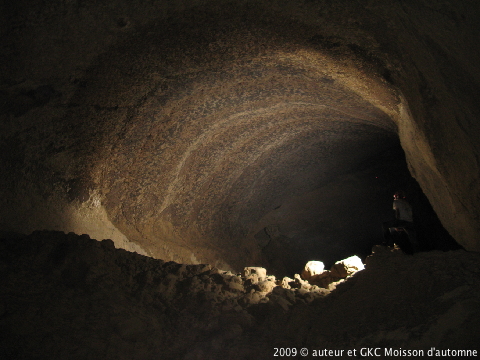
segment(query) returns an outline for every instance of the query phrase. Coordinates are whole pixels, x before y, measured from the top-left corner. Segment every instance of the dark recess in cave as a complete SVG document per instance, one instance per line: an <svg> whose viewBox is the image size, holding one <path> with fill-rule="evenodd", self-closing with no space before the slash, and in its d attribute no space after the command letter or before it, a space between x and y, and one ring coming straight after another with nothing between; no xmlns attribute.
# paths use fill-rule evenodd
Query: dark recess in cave
<svg viewBox="0 0 480 360"><path fill-rule="evenodd" d="M353 174L339 191L333 202L337 201L339 206L349 206L355 209L353 218L349 212L338 211L337 216L323 219L333 225L333 233L325 233L311 224L312 228L305 230L303 236L293 239L281 234L279 229L263 229L256 235L260 243L264 244L263 251L274 274L278 276L288 276L302 271L304 264L311 260L319 260L325 263L326 268L330 268L335 262L356 254L363 259L370 255L372 247L383 243L382 223L394 219L394 213L392 209L393 195L397 190L405 191L414 211L414 220L421 251L441 250L443 251L454 250L462 248L444 228L419 185L409 172L404 152L399 143L393 146L388 147L349 170L349 174ZM403 248L406 252L411 253L407 239L401 239ZM277 232L276 236L272 236L269 232ZM330 238L333 243L329 243L325 238ZM339 181L338 177L329 182ZM330 189L327 182L326 189ZM283 224L279 224L280 230ZM305 241L305 235L309 236ZM340 247L334 243L339 243Z"/></svg>

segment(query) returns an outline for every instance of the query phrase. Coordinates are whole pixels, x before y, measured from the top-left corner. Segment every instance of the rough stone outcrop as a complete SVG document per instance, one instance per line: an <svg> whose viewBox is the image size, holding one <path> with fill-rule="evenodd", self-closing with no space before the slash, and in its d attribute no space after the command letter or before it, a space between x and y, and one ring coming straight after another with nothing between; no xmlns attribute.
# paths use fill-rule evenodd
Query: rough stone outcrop
<svg viewBox="0 0 480 360"><path fill-rule="evenodd" d="M5 359L215 359L264 359L272 356L273 347L285 346L309 349L347 349L367 347L388 347L410 349L478 349L480 313L479 255L465 251L420 253L410 256L394 249L376 247L372 256L367 258L367 268L328 290L311 285L297 275L293 281L283 279L293 287L276 286L274 276L267 276L260 281L207 265L187 265L155 259L115 248L111 240L95 241L86 236L56 232L36 232L26 237L0 240L0 324L2 331L0 342L0 358ZM262 281L272 284L263 288Z"/></svg>

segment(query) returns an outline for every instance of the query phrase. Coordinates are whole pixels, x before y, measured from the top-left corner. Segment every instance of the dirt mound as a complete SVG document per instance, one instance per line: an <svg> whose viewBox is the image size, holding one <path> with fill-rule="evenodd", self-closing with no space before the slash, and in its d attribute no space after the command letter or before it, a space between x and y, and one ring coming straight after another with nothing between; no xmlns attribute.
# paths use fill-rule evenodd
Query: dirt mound
<svg viewBox="0 0 480 360"><path fill-rule="evenodd" d="M206 265L187 265L161 261L115 248L110 240L96 241L85 235L66 234L59 232L36 232L20 239L0 240L0 267L2 275L0 286L0 324L4 335L0 341L0 358L11 359L258 359L273 357L275 347L306 348L312 353L316 349L359 349L363 347L387 347L421 349L478 349L480 317L479 255L462 251L421 253L410 257L399 250L377 247L368 259L366 268L329 289L313 286L300 278L277 280L260 268L246 268L242 274L235 274Z"/></svg>

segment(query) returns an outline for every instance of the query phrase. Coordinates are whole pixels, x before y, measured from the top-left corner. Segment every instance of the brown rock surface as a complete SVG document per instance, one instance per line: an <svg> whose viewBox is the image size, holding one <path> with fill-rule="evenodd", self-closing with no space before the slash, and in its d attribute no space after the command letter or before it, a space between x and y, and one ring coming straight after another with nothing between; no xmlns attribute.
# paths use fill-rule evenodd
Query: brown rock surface
<svg viewBox="0 0 480 360"><path fill-rule="evenodd" d="M353 2L349 1L216 1L94 2L22 0L1 7L0 108L1 126L0 231L27 233L39 229L53 229L112 239L117 246L159 258L193 264L207 262L224 269L240 270L247 265L267 265L279 276L294 273L314 254L329 262L360 252L365 256L372 245L379 242L379 224L391 211L388 199L397 186L408 186L415 201L424 195L409 177L406 163L447 230L464 248L478 252L480 190L478 186L479 162L479 44L478 5L468 1ZM423 249L450 247L440 236L424 236ZM429 209L418 218L429 235L440 226L428 221L435 216Z"/></svg>

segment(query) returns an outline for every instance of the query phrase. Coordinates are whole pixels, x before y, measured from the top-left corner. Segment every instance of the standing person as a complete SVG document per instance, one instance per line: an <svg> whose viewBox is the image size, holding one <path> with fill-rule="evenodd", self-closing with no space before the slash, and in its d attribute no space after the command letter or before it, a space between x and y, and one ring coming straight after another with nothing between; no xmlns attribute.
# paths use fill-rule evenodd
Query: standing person
<svg viewBox="0 0 480 360"><path fill-rule="evenodd" d="M395 212L395 217L398 222L398 226L405 224L409 224L413 225L413 214L411 205L406 201L406 197L404 191L398 191L394 194L393 209Z"/></svg>
<svg viewBox="0 0 480 360"><path fill-rule="evenodd" d="M409 239L413 252L418 252L418 243L417 243L415 227L413 221L413 212L411 206L406 199L406 194L402 191L398 191L394 194L393 209L395 212L395 219L396 219L394 227L393 226L394 231L404 231L407 235Z"/></svg>

